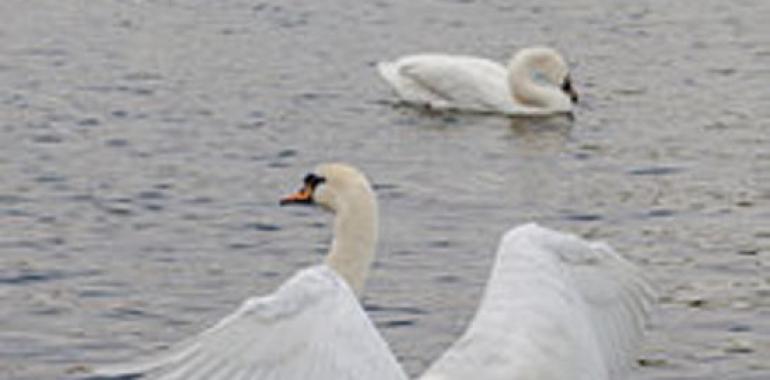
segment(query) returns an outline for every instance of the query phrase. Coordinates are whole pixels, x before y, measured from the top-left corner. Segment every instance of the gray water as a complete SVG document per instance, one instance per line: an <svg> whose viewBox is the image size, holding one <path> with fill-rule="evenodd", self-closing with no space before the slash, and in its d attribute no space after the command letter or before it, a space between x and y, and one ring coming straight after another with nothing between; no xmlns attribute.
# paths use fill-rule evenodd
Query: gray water
<svg viewBox="0 0 770 380"><path fill-rule="evenodd" d="M0 8L0 379L58 379L76 377L84 366L125 361L195 334L233 310L245 298L267 293L298 269L320 261L330 239L329 216L310 208L278 208L276 200L298 186L303 175L321 161L341 160L360 166L376 184L381 206L381 242L364 303L409 374L417 375L461 333L476 307L502 231L528 221L606 241L642 267L658 285L662 299L639 358L644 364L632 379L770 379L770 16L770 1L748 1L434 0L324 1L162 0L2 0ZM550 44L566 54L582 98L574 119L525 120L430 114L391 105L392 94L376 75L372 63L415 52L433 51L472 54L505 61L516 49L535 44Z"/></svg>

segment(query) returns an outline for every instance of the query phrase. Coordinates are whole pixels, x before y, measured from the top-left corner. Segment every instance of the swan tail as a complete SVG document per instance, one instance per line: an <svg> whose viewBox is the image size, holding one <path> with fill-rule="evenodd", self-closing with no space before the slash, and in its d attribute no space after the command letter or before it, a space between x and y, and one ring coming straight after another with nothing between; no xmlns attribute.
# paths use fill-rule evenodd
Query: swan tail
<svg viewBox="0 0 770 380"><path fill-rule="evenodd" d="M446 101L442 99L440 95L431 91L431 89L425 86L409 73L408 68L408 62L398 61L394 62L385 61L377 63L377 68L380 75L391 87L400 99L401 103L406 104L427 106L431 108L441 109L449 106Z"/></svg>
<svg viewBox="0 0 770 380"><path fill-rule="evenodd" d="M376 64L378 72L383 79L387 82L394 86L395 86L398 81L399 75L398 71L398 67L396 63L387 61L383 61Z"/></svg>

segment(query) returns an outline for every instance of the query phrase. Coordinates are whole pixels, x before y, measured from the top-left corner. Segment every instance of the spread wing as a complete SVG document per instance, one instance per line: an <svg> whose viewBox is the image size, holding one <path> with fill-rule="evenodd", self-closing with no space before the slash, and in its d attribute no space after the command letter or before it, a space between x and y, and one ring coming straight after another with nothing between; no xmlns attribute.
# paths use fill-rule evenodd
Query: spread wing
<svg viewBox="0 0 770 380"><path fill-rule="evenodd" d="M318 266L299 272L271 295L248 300L236 311L208 330L158 357L139 363L96 370L98 378L146 376L166 380L240 380L253 379L268 380L341 379L406 380L405 374L346 283L328 267Z"/></svg>
<svg viewBox="0 0 770 380"><path fill-rule="evenodd" d="M508 86L507 71L502 65L492 61L475 57L434 54L422 54L404 57L394 62L381 62L378 66L380 74L396 91L403 100L412 103L427 104L435 108L449 108L470 110L483 112L488 111L504 112L513 108L513 99Z"/></svg>
<svg viewBox="0 0 770 380"><path fill-rule="evenodd" d="M624 379L623 375L630 366L654 300L654 293L638 269L605 244L588 242L576 236L557 232L530 224L509 230L500 244L495 265L477 314L464 334L423 376L423 380L476 378L485 380L522 379L556 380L560 379L591 380Z"/></svg>

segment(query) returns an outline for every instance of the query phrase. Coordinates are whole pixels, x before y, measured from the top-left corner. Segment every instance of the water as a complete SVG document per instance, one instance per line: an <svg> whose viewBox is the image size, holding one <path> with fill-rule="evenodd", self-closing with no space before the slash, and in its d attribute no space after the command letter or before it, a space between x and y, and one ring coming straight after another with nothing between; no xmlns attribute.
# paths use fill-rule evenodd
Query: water
<svg viewBox="0 0 770 380"><path fill-rule="evenodd" d="M476 306L501 232L527 220L607 241L640 265L660 287L661 303L640 357L646 364L633 379L766 379L770 377L770 85L770 1L641 1L624 3L589 1L315 1L167 0L163 1L7 0L0 2L0 174L0 379L63 379L77 376L79 366L122 361L160 348L199 331L233 310L244 298L269 292L297 269L320 261L329 240L329 216L313 209L279 208L276 200L298 186L303 175L319 162L341 159L363 168L377 185L381 208L381 245L365 298L366 306L410 375L418 374L460 334ZM581 100L574 119L508 121L500 118L426 114L389 105L392 95L376 76L372 63L412 52L434 51L473 54L503 60L519 47L546 43L566 53Z"/></svg>

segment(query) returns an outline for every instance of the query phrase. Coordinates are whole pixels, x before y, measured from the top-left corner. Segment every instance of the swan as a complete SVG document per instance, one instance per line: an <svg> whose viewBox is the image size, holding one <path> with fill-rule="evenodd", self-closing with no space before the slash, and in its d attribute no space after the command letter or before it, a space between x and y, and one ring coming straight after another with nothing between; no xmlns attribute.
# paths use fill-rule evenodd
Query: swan
<svg viewBox="0 0 770 380"><path fill-rule="evenodd" d="M507 67L488 59L461 55L435 54L419 54L402 57L394 61L378 62L377 67L380 75L405 103L425 106L431 109L441 109L502 114L510 116L527 116L548 115L571 112L573 103L577 103L579 97L572 84L568 68L562 56L554 49L547 47L530 47L518 51L509 62Z"/></svg>
<svg viewBox="0 0 770 380"><path fill-rule="evenodd" d="M377 236L378 213L376 199L369 183L362 173L348 164L322 164L306 177L299 191L281 200L281 204L315 204L335 213L333 242L323 264L299 271L270 295L249 299L237 310L209 329L156 357L135 363L102 368L91 372L99 378L151 377L166 380L280 380L318 379L325 380L406 380L407 376L358 301L373 257ZM639 270L605 244L588 242L576 236L550 230L532 223L511 229L501 239L492 273L477 312L463 336L421 376L421 380L456 380L474 378L481 380L537 379L542 380L620 380L629 367L652 303L653 292Z"/></svg>

